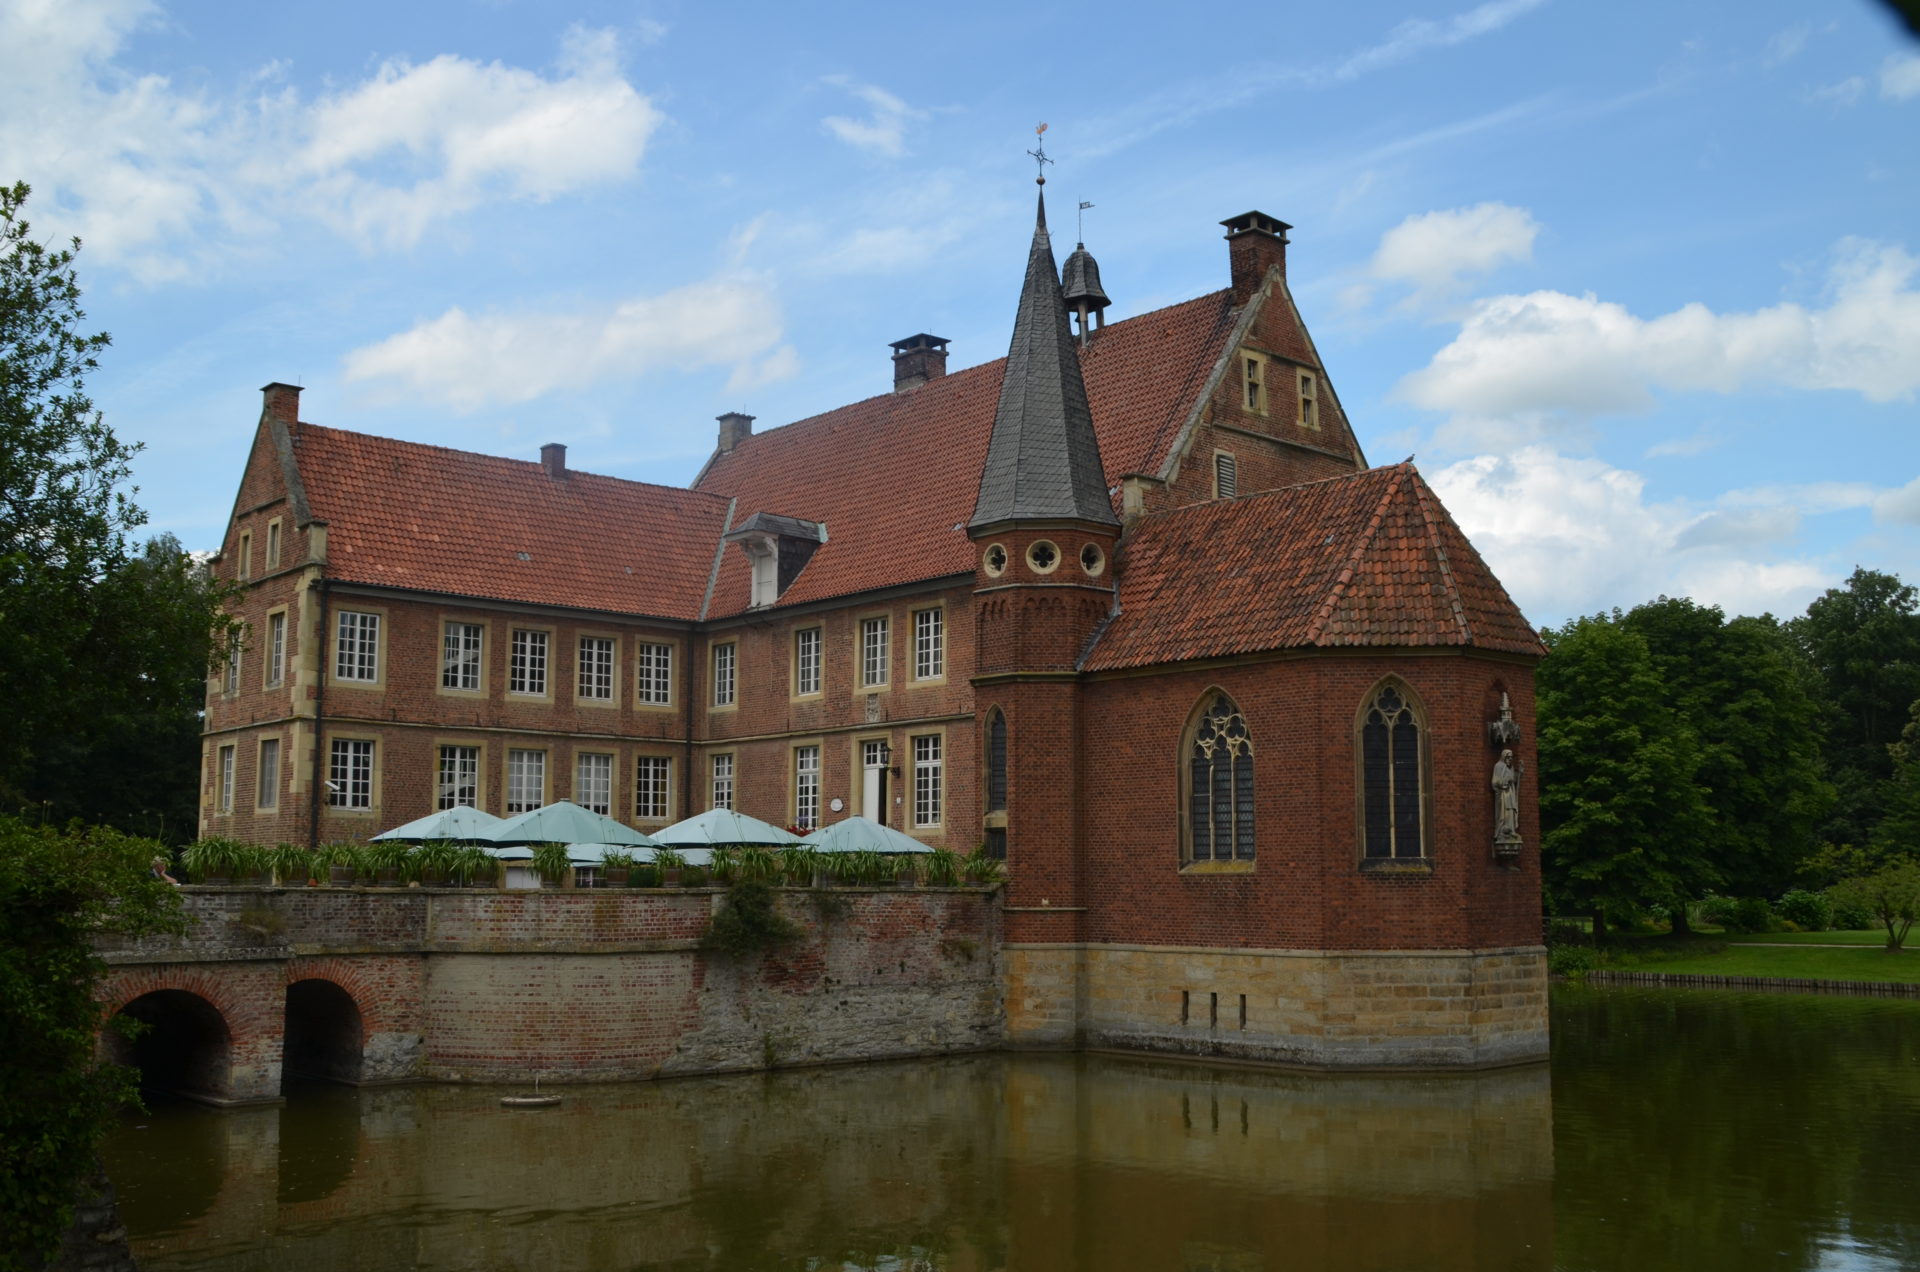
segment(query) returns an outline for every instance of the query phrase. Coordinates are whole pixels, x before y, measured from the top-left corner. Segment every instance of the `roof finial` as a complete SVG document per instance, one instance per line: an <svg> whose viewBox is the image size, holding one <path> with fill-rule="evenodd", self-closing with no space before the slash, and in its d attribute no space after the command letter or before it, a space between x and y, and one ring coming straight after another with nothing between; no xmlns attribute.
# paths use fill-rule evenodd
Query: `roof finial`
<svg viewBox="0 0 1920 1272"><path fill-rule="evenodd" d="M1035 130L1038 141L1035 149L1025 152L1036 160L1038 171L1036 183L1042 186L1046 183L1044 172L1044 167L1055 162L1044 153L1044 141L1043 136L1049 126L1046 122L1040 122Z"/></svg>

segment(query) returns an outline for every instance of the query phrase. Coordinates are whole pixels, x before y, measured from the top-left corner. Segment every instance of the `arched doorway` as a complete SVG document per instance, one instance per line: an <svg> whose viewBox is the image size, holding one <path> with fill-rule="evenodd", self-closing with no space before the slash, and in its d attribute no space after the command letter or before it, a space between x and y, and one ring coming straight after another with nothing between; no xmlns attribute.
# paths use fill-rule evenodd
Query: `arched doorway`
<svg viewBox="0 0 1920 1272"><path fill-rule="evenodd" d="M108 1028L108 1053L115 1062L137 1068L143 1090L225 1099L230 1090L232 1036L225 1019L217 1008L200 996L187 991L168 989L147 993L124 1005L116 1015L137 1023L132 1036L118 1028Z"/></svg>
<svg viewBox="0 0 1920 1272"><path fill-rule="evenodd" d="M282 1071L283 1080L316 1079L356 1084L361 1078L364 1035L361 1013L350 994L336 983L321 979L304 979L287 987Z"/></svg>

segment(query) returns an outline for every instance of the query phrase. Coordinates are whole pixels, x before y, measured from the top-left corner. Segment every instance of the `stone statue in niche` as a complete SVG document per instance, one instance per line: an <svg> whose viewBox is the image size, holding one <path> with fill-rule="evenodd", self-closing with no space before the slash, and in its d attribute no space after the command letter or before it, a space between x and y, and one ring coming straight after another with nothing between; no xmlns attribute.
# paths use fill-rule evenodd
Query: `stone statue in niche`
<svg viewBox="0 0 1920 1272"><path fill-rule="evenodd" d="M1520 832L1519 783L1524 767L1509 748L1502 750L1492 774L1491 783L1495 797L1495 823L1494 850L1497 857L1516 857L1523 846Z"/></svg>

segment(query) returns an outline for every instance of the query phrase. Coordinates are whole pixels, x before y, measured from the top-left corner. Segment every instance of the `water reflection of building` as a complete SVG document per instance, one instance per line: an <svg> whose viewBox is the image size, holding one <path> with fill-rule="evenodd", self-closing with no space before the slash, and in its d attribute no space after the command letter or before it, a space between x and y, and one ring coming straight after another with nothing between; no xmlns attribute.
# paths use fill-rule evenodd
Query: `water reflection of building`
<svg viewBox="0 0 1920 1272"><path fill-rule="evenodd" d="M1092 1057L988 1057L576 1090L560 1109L532 1115L503 1112L474 1089L413 1088L296 1098L282 1110L199 1111L164 1135L187 1129L219 1181L200 1193L173 1187L182 1169L158 1140L143 1171L139 1142L116 1144L112 1164L144 1266L251 1267L270 1249L276 1269L360 1267L911 1267L887 1258L909 1255L942 1272L1138 1268L1225 1272L1455 1268L1546 1269L1551 1265L1551 1113L1547 1072L1539 1067L1441 1078L1293 1075Z"/></svg>

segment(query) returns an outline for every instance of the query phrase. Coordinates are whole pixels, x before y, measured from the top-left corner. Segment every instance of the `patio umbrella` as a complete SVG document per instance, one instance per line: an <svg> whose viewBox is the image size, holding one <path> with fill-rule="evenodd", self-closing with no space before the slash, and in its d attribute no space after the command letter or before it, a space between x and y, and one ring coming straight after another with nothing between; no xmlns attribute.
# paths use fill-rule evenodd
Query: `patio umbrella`
<svg viewBox="0 0 1920 1272"><path fill-rule="evenodd" d="M377 841L431 842L435 841L486 842L491 831L501 825L502 819L475 807L459 806L442 810L371 837Z"/></svg>
<svg viewBox="0 0 1920 1272"><path fill-rule="evenodd" d="M785 846L801 842L800 838L785 830L733 810L713 809L653 833L650 842L667 846L760 845Z"/></svg>
<svg viewBox="0 0 1920 1272"><path fill-rule="evenodd" d="M587 843L644 846L654 846L657 841L608 817L563 800L517 816L497 825L482 837L498 845L540 843Z"/></svg>
<svg viewBox="0 0 1920 1272"><path fill-rule="evenodd" d="M655 860L655 848L620 844L590 843L575 843L568 845L569 859L576 865L601 865L606 851L613 850L628 852L639 864L653 864ZM688 848L679 851L685 865L705 866L711 863L710 849Z"/></svg>
<svg viewBox="0 0 1920 1272"><path fill-rule="evenodd" d="M887 855L932 853L931 847L900 832L863 816L853 815L809 833L800 841L824 852L850 852L868 850Z"/></svg>
<svg viewBox="0 0 1920 1272"><path fill-rule="evenodd" d="M523 845L489 848L490 854L499 860L508 862L527 861L531 860L534 855L533 849Z"/></svg>

